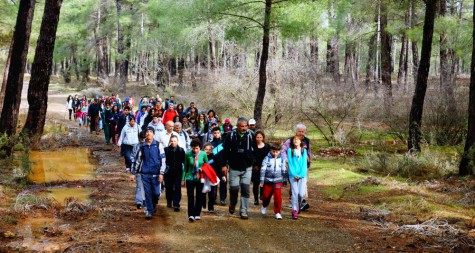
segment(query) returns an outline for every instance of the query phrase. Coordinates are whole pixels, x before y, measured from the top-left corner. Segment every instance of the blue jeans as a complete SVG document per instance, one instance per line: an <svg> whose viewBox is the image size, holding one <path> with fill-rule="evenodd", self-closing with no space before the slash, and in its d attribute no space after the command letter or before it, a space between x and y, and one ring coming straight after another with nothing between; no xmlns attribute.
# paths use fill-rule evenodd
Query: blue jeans
<svg viewBox="0 0 475 253"><path fill-rule="evenodd" d="M126 168L130 169L132 164L133 147L135 146L124 144L122 144L121 147L121 152L123 155L125 160L125 164Z"/></svg>
<svg viewBox="0 0 475 253"><path fill-rule="evenodd" d="M156 175L146 174L142 174L142 179L145 195L145 203L147 210L146 209L146 214L150 214L151 215L156 211L155 208L158 202L158 200L160 196L160 184L158 180L158 176Z"/></svg>
<svg viewBox="0 0 475 253"><path fill-rule="evenodd" d="M136 175L135 173L136 188L135 199L135 203L140 205L145 206L145 202L144 204L145 199L145 195L143 183L142 178L142 174L137 173Z"/></svg>

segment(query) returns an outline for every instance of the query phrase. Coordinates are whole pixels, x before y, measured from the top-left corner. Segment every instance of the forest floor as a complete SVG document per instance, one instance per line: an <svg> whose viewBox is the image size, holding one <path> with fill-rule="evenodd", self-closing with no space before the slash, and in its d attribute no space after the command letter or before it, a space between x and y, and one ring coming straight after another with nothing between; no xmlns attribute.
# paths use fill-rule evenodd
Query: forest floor
<svg viewBox="0 0 475 253"><path fill-rule="evenodd" d="M28 251L51 252L235 252L433 252L473 252L475 243L475 221L464 217L449 224L437 222L404 231L401 217L387 218L388 214L381 210L368 208L368 203L374 202L373 195L352 195L351 199L329 197L328 193L339 187L320 177L329 171L317 166L312 167L313 177L308 181L310 209L301 213L298 220L292 220L288 203L288 187L283 189L283 220L274 220L271 202L266 215L260 214L260 206L251 206L249 220L241 220L238 215L229 215L227 206L216 205L216 213L202 212L202 220L190 223L186 216L187 204L186 190L182 188L181 212L175 212L167 208L163 196L158 205L158 211L152 220L145 220L143 211L136 209L133 199L136 183L129 181L129 174L124 173L123 161L117 147L104 144L103 135L90 135L85 127L77 128L76 123L64 119L60 100L53 100L60 115L55 121L72 131L64 131L56 137L49 136L52 149L58 151L65 148L63 143L76 148L89 148L94 166L94 177L86 180L58 180L48 183L28 185L21 189L22 194L29 193L37 195L56 187L89 190L85 201L75 201L70 199L68 203L51 203L44 199L20 203L17 193L4 185L0 187L0 252ZM385 199L405 190L392 185L390 190L377 192L377 199ZM8 181L6 168L0 168L2 182ZM439 182L439 188L453 188L451 182ZM350 192L359 186L355 184L350 184L343 190ZM458 222L464 224L464 229L456 229L451 225ZM375 178L363 176L358 182L367 182ZM328 174L337 176L338 169ZM471 180L469 188L473 187Z"/></svg>

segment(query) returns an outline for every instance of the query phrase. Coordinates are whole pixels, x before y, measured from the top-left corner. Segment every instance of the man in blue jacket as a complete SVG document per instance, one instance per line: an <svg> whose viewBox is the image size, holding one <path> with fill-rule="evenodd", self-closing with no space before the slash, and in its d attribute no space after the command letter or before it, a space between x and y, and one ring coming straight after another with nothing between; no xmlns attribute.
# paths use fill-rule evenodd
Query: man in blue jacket
<svg viewBox="0 0 475 253"><path fill-rule="evenodd" d="M145 195L146 215L145 219L151 219L156 210L156 206L161 193L160 187L163 180L163 176L166 167L165 154L160 153L159 143L154 138L154 127L147 127L146 132L146 138L144 143L140 144L140 150L137 152L135 160L132 166L134 172L141 174Z"/></svg>

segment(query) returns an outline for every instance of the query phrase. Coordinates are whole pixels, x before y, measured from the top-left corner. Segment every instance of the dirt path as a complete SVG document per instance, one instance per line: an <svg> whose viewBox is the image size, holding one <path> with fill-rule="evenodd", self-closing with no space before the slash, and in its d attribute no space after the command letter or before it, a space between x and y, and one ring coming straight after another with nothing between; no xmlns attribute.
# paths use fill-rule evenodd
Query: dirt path
<svg viewBox="0 0 475 253"><path fill-rule="evenodd" d="M92 148L94 157L98 160L97 177L93 180L70 182L61 182L62 187L79 185L93 190L91 197L96 210L85 216L80 216L58 221L63 229L62 234L52 237L38 237L37 241L47 240L47 243L36 245L36 251L94 252L98 251L109 252L232 252L274 252L278 251L289 252L383 252L418 251L407 238L395 238L386 232L379 229L371 223L358 219L358 207L344 203L324 201L318 193L318 182L313 181L309 182L311 208L306 212L302 212L298 220L292 220L287 205L288 194L286 188L284 194L283 220L279 221L274 219L271 208L266 216L261 215L259 206L251 206L250 220L241 220L238 216L229 214L226 206L217 206L214 214L203 212L201 221L189 223L186 214L186 191L182 189L183 198L181 203L182 207L180 213L166 207L163 198L159 201L158 212L151 221L145 220L143 212L136 210L133 200L135 183L128 181L128 174L123 172L123 160L114 146L104 146L102 136L91 135L83 128L78 131L82 138L81 145ZM7 243L8 247L2 249L8 251L21 249L26 244L18 243ZM64 124L72 126L72 122L63 119Z"/></svg>

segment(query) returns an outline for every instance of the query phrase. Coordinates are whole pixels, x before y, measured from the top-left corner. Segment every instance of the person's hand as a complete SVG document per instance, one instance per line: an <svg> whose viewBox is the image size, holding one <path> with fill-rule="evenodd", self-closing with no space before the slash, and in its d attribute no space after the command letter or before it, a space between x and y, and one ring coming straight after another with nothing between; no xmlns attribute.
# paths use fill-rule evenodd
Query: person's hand
<svg viewBox="0 0 475 253"><path fill-rule="evenodd" d="M130 175L129 178L130 181L134 181L135 180L135 176L134 175Z"/></svg>
<svg viewBox="0 0 475 253"><path fill-rule="evenodd" d="M262 188L264 185L264 183L260 183L259 186Z"/></svg>
<svg viewBox="0 0 475 253"><path fill-rule="evenodd" d="M259 167L257 166L253 166L253 170L254 172L258 172L259 171Z"/></svg>
<svg viewBox="0 0 475 253"><path fill-rule="evenodd" d="M159 175L158 179L161 184L163 181L163 175Z"/></svg>
<svg viewBox="0 0 475 253"><path fill-rule="evenodd" d="M287 181L283 181L283 187L286 187L287 185Z"/></svg>
<svg viewBox="0 0 475 253"><path fill-rule="evenodd" d="M296 180L299 180L299 176L297 174L295 177Z"/></svg>
<svg viewBox="0 0 475 253"><path fill-rule="evenodd" d="M222 179L223 182L226 182L227 181L226 176L223 176Z"/></svg>
<svg viewBox="0 0 475 253"><path fill-rule="evenodd" d="M182 186L185 186L185 182L184 179L181 183Z"/></svg>

